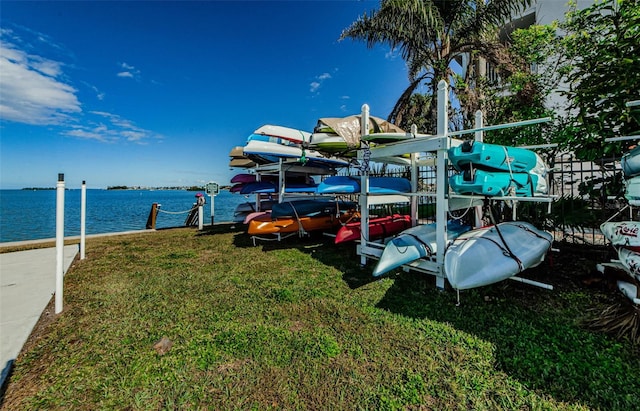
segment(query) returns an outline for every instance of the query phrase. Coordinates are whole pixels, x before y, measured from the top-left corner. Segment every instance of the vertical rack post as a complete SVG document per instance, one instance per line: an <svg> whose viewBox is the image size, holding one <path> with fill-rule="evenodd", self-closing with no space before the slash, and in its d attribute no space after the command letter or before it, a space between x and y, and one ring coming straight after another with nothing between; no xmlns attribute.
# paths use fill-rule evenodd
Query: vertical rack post
<svg viewBox="0 0 640 411"><path fill-rule="evenodd" d="M58 314L62 312L63 308L63 281L64 271L63 267L64 263L64 213L65 189L64 174L59 172L56 190L57 190L56 205L56 277L55 300L55 313Z"/></svg>
<svg viewBox="0 0 640 411"><path fill-rule="evenodd" d="M437 117L437 133L441 138L443 143L437 151L436 192L436 243L437 247L436 258L438 269L438 275L436 278L436 286L441 289L444 289L445 284L444 280L445 276L444 269L444 257L447 238L447 231L446 233L448 207L447 198L448 185L447 179L448 175L447 168L447 151L450 145L449 137L447 137L448 125L448 85L444 80L440 80L438 84Z"/></svg>
<svg viewBox="0 0 640 411"><path fill-rule="evenodd" d="M80 241L80 259L83 260L86 258L85 253L86 231L86 181L82 180L81 197L81 208Z"/></svg>
<svg viewBox="0 0 640 411"><path fill-rule="evenodd" d="M361 228L361 245L366 245L369 239L369 228L368 224L369 220L369 215L368 202L366 197L369 190L369 180L368 176L369 170L368 161L364 160L363 150L358 150L357 159L361 166L361 187L359 201ZM367 135L369 132L369 107L367 104L363 104L361 110L361 136ZM361 265L365 265L367 260L367 259L363 252L361 255ZM361 145L364 144L361 137Z"/></svg>
<svg viewBox="0 0 640 411"><path fill-rule="evenodd" d="M412 193L416 193L418 190L418 168L416 163L417 157L417 153L413 152L410 154L411 164L411 189ZM418 210L418 197L414 195L410 200L410 210L411 226L417 226L419 217ZM412 123L411 129L411 133L413 138L415 138L417 134L417 125Z"/></svg>
<svg viewBox="0 0 640 411"><path fill-rule="evenodd" d="M483 127L483 114L481 110L477 110L475 114L475 128L479 130L475 132L474 140L479 142L483 142L483 131L481 130ZM482 206L477 206L474 208L475 214L475 219L474 223L476 228L481 227L482 225Z"/></svg>

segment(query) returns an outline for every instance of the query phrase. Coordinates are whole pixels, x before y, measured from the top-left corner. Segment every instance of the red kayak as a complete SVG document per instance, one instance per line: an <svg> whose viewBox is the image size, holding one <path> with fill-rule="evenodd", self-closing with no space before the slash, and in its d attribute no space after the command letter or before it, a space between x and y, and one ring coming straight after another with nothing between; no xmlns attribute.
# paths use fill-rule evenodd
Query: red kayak
<svg viewBox="0 0 640 411"><path fill-rule="evenodd" d="M406 229L411 227L411 221L410 216L406 215L394 214L395 215L370 219L369 224L369 239L382 238L396 234ZM351 241L359 240L361 236L361 221L348 223L341 227L336 236L335 240L335 244Z"/></svg>

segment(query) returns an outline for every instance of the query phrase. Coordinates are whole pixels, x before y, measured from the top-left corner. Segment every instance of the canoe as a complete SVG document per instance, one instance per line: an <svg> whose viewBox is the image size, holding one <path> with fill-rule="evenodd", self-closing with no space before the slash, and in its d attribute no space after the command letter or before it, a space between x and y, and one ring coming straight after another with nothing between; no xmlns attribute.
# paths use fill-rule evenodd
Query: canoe
<svg viewBox="0 0 640 411"><path fill-rule="evenodd" d="M535 168L541 160L537 154L531 150L501 145L478 142L466 141L458 146L450 148L448 152L449 161L457 170L462 171L470 164L484 168L506 171L519 172L527 172Z"/></svg>
<svg viewBox="0 0 640 411"><path fill-rule="evenodd" d="M640 254L633 251L627 248L623 247L619 247L617 250L619 259L625 270L629 274L635 278L640 281Z"/></svg>
<svg viewBox="0 0 640 411"><path fill-rule="evenodd" d="M356 209L357 205L356 203L346 201L326 199L298 199L300 200L288 201L284 201L280 203L273 204L272 209L272 218L289 217L296 217L318 215L336 214L341 211Z"/></svg>
<svg viewBox="0 0 640 411"><path fill-rule="evenodd" d="M369 219L369 239L385 238L396 234L410 227L411 223L410 216L406 215L394 214L395 215ZM337 232L335 240L335 244L353 241L360 240L361 236L361 221L350 222L342 226Z"/></svg>
<svg viewBox="0 0 640 411"><path fill-rule="evenodd" d="M622 222L606 222L600 225L600 229L606 239L610 241L613 246L618 247L624 247L636 252L640 252L640 222L634 221L624 221Z"/></svg>
<svg viewBox="0 0 640 411"><path fill-rule="evenodd" d="M624 180L625 191L624 195L630 205L635 206L640 206L640 176L637 176Z"/></svg>
<svg viewBox="0 0 640 411"><path fill-rule="evenodd" d="M621 159L621 165L625 180L640 175L640 146L638 146L623 155Z"/></svg>
<svg viewBox="0 0 640 411"><path fill-rule="evenodd" d="M318 186L317 192L327 194L348 194L361 192L360 183L360 177L340 176L334 176L326 178ZM399 177L369 177L369 193L376 194L391 194L406 193L411 191L411 182L407 179Z"/></svg>
<svg viewBox="0 0 640 411"><path fill-rule="evenodd" d="M341 225L341 223L351 218L351 214L346 213L337 218L334 214L328 215L301 217L297 219L294 217L285 217L274 219L270 216L264 216L255 218L249 222L247 233L250 235L285 234L299 232L301 227L305 232L318 231L332 231Z"/></svg>
<svg viewBox="0 0 640 411"><path fill-rule="evenodd" d="M416 260L422 258L433 255L437 252L436 235L436 223L430 223L432 224L420 225L404 230L396 237L390 240L386 245L373 271L373 276L379 276L389 271ZM447 223L447 239L449 243L463 233L471 229L471 227L461 224L456 220L452 220Z"/></svg>
<svg viewBox="0 0 640 411"><path fill-rule="evenodd" d="M244 147L244 155L252 159L256 158L268 160L273 163L278 162L279 158L290 159L300 159L303 154L303 149L295 146L288 146L269 142L254 140L250 140ZM318 165L323 165L334 167L343 167L348 166L349 162L345 160L335 157L327 157L316 151L305 149L304 154L308 161Z"/></svg>
<svg viewBox="0 0 640 411"><path fill-rule="evenodd" d="M531 224L524 222L504 222L494 226L486 227L470 231L461 235L450 245L445 254L444 265L446 275L449 282L454 289L468 289L487 285L501 281L513 276L526 269L540 264L551 246L553 239L551 234L537 229Z"/></svg>
<svg viewBox="0 0 640 411"><path fill-rule="evenodd" d="M267 124L260 127L253 132L253 134L260 135L264 135L276 137L291 141L295 143L300 144L310 141L311 133L305 131L287 127Z"/></svg>
<svg viewBox="0 0 640 411"><path fill-rule="evenodd" d="M507 196L512 195L512 189L515 190L515 195L529 197L543 195L547 193L547 187L546 180L533 173L489 171L474 169L451 175L449 181L450 186L455 193L460 194L472 194L486 196Z"/></svg>

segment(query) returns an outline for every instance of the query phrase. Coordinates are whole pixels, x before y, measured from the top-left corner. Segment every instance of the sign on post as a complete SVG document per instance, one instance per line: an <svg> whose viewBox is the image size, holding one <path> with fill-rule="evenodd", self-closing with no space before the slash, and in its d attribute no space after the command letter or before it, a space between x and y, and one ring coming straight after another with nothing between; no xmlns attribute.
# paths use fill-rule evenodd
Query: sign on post
<svg viewBox="0 0 640 411"><path fill-rule="evenodd" d="M209 182L206 186L206 193L210 196L214 196L218 194L219 192L219 186L217 183L213 182Z"/></svg>
<svg viewBox="0 0 640 411"><path fill-rule="evenodd" d="M218 183L214 182L209 182L208 184L207 182L205 189L206 193L210 196L211 218L211 225L215 224L214 223L214 198L219 192L219 187Z"/></svg>

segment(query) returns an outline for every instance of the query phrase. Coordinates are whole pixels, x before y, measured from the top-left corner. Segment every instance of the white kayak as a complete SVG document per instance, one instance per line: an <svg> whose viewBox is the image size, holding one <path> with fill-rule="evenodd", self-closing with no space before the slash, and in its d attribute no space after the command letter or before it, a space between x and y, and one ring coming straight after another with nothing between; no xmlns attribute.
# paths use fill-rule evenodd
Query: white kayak
<svg viewBox="0 0 640 411"><path fill-rule="evenodd" d="M373 271L373 276L379 276L389 271L418 259L433 255L437 252L436 241L436 223L415 226L403 231L387 243ZM447 240L450 242L461 234L471 229L469 226L463 225L456 221L449 221L447 224Z"/></svg>
<svg viewBox="0 0 640 411"><path fill-rule="evenodd" d="M640 252L640 222L634 221L625 221L621 222L606 222L600 225L600 229L603 234L611 243L614 247L624 247L637 252Z"/></svg>
<svg viewBox="0 0 640 411"><path fill-rule="evenodd" d="M504 222L494 226L486 227L470 231L460 235L449 247L446 251L444 265L447 278L454 289L468 289L487 285L501 281L513 276L526 269L540 264L551 246L553 239L550 233L540 230L527 222Z"/></svg>
<svg viewBox="0 0 640 411"><path fill-rule="evenodd" d="M627 248L619 247L617 250L619 259L624 268L630 275L634 277L640 281L640 254L633 251Z"/></svg>
<svg viewBox="0 0 640 411"><path fill-rule="evenodd" d="M617 285L619 290L628 298L635 304L640 305L640 296L638 286L634 284L624 281L617 281Z"/></svg>
<svg viewBox="0 0 640 411"><path fill-rule="evenodd" d="M287 127L275 125L266 124L255 130L253 134L271 136L276 137L290 141L298 144L307 143L310 141L311 133L305 131Z"/></svg>

